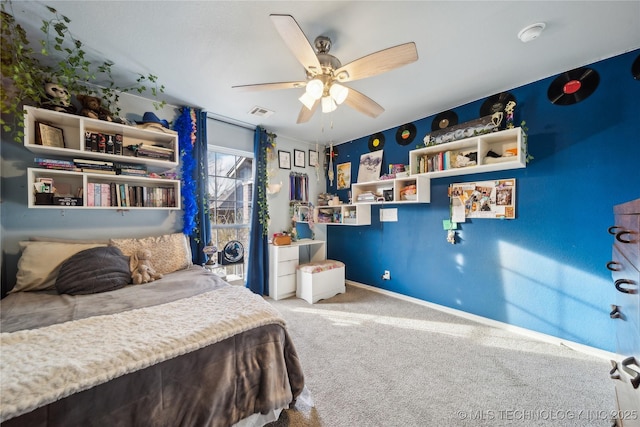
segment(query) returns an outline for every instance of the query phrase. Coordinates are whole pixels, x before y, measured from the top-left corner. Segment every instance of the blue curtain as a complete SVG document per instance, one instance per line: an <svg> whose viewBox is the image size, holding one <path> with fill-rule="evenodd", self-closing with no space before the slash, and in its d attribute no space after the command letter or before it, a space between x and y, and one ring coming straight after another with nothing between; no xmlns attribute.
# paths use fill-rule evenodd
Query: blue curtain
<svg viewBox="0 0 640 427"><path fill-rule="evenodd" d="M183 203L183 233L190 237L193 264L201 265L207 261L203 249L211 238L211 230L209 218L208 199L208 166L207 149L206 112L188 107L183 107L175 125L175 130L178 131L181 156L181 177L182 183L181 188Z"/></svg>
<svg viewBox="0 0 640 427"><path fill-rule="evenodd" d="M268 281L269 275L268 226L269 215L266 195L267 175L267 149L270 145L269 134L261 126L255 130L254 141L255 183L252 198L253 207L251 221L248 263L245 286L255 293L261 295L269 295Z"/></svg>

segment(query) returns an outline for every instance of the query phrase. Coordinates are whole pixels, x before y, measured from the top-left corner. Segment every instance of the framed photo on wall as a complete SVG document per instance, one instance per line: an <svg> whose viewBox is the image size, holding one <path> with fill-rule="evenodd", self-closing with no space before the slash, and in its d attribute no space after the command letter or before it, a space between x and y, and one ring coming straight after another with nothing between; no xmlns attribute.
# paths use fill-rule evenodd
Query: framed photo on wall
<svg viewBox="0 0 640 427"><path fill-rule="evenodd" d="M309 150L309 165L310 167L314 167L318 165L318 152L314 150Z"/></svg>
<svg viewBox="0 0 640 427"><path fill-rule="evenodd" d="M63 148L65 147L63 133L63 129L44 123L36 122L36 129L37 143L44 146L56 147Z"/></svg>
<svg viewBox="0 0 640 427"><path fill-rule="evenodd" d="M305 166L305 154L303 150L294 149L294 166L297 167L304 168Z"/></svg>
<svg viewBox="0 0 640 427"><path fill-rule="evenodd" d="M279 150L278 149L278 153L279 167L281 169L291 169L291 153L287 151Z"/></svg>

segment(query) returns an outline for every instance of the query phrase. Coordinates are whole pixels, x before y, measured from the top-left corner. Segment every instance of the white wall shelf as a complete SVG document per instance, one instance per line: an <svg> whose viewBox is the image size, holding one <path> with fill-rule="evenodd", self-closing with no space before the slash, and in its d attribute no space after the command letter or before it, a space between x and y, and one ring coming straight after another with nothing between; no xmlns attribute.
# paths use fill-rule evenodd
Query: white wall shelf
<svg viewBox="0 0 640 427"><path fill-rule="evenodd" d="M117 163L144 165L148 172L160 173L177 168L179 161L178 134L150 130L44 109L25 106L24 146L32 152L44 156L64 157L68 160L79 159L96 160ZM153 178L144 176L118 175L43 168L28 168L27 174L29 195L28 200L28 208L115 209L161 209L170 210L181 209L180 180ZM59 189L63 187L67 190L65 195L71 195L78 199L66 204L64 200L57 200L51 204L36 204L35 184L41 177L53 180L53 185ZM90 133L118 134L123 136L123 155L91 150L90 140L84 137ZM123 191L133 196L137 190L142 199L137 205L133 202L117 205L102 205L102 197L97 197L91 192L98 185L100 190L110 189L110 198L112 194L111 186ZM44 123L62 130L64 146L41 145L37 137L36 127L38 123ZM157 146L170 150L171 159L160 159L152 157L135 156L133 151L125 147L140 144Z"/></svg>
<svg viewBox="0 0 640 427"><path fill-rule="evenodd" d="M410 151L409 156L410 173L424 175L434 178L506 170L526 167L526 149L523 142L522 128L514 128L455 141L417 149ZM477 160L473 166L456 167L455 160L458 154L466 153L476 153ZM437 159L440 155L445 164L437 167ZM502 157L491 157L492 152ZM436 167L429 167L429 163L436 164ZM448 166L446 160L447 156L450 160Z"/></svg>
<svg viewBox="0 0 640 427"><path fill-rule="evenodd" d="M430 203L430 182L429 177L422 175L411 175L406 177L352 184L352 190L353 204L357 205L366 204L399 204L426 203ZM375 200L358 200L360 195L367 193L374 193ZM390 195L391 199L385 199L385 191Z"/></svg>
<svg viewBox="0 0 640 427"><path fill-rule="evenodd" d="M320 206L315 208L314 213L314 220L316 224L337 225L351 225L355 226L366 225L371 225L371 209L370 205L362 204L357 205L351 204L340 204L342 205L326 206Z"/></svg>

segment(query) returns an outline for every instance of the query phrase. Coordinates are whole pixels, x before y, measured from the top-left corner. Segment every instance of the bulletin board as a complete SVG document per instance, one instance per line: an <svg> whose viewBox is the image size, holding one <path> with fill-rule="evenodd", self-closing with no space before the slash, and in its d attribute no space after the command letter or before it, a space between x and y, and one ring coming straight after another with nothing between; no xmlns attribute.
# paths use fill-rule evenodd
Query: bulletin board
<svg viewBox="0 0 640 427"><path fill-rule="evenodd" d="M502 179L504 180L484 181L450 184L449 189L449 195L451 203L451 221L458 223L465 222L466 218L505 219L515 219L516 179Z"/></svg>

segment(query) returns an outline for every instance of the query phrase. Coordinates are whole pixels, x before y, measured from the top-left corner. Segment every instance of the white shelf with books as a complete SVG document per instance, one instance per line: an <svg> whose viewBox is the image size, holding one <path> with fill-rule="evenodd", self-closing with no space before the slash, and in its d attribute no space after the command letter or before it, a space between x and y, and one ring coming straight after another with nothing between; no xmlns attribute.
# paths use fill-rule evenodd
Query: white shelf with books
<svg viewBox="0 0 640 427"><path fill-rule="evenodd" d="M33 208L114 209L126 210L141 209L161 209L172 210L181 209L180 180L166 179L97 173L78 172L50 169L28 168L28 184L31 191L28 203L28 208Z"/></svg>
<svg viewBox="0 0 640 427"><path fill-rule="evenodd" d="M423 174L432 178L470 174L522 168L526 168L526 149L523 142L522 129L520 127L505 130L412 150L409 155L410 174Z"/></svg>
<svg viewBox="0 0 640 427"><path fill-rule="evenodd" d="M362 204L399 204L422 203L430 203L430 182L429 177L422 175L409 175L411 176L352 184L352 191L353 203L357 205Z"/></svg>
<svg viewBox="0 0 640 427"><path fill-rule="evenodd" d="M178 134L171 131L158 131L138 128L117 123L87 118L88 117L25 106L24 147L38 155L33 159L37 167L28 169L29 196L28 208L148 209L181 209L180 180L174 179L179 162ZM106 190L109 186L109 195L102 198L102 190ZM118 201L117 196L120 192L124 199ZM100 189L99 198L95 191L96 187Z"/></svg>
<svg viewBox="0 0 640 427"><path fill-rule="evenodd" d="M150 171L157 172L177 167L179 160L178 135L172 131L165 132L146 129L50 110L25 106L24 146L29 150L40 155L49 156L79 157L100 160L117 161L147 165ZM118 142L121 136L122 141L121 148Z"/></svg>
<svg viewBox="0 0 640 427"><path fill-rule="evenodd" d="M367 204L361 204L357 205L351 204L339 204L341 205L323 206L319 206L314 209L314 220L316 224L337 225L349 225L358 226L371 224L371 206Z"/></svg>

